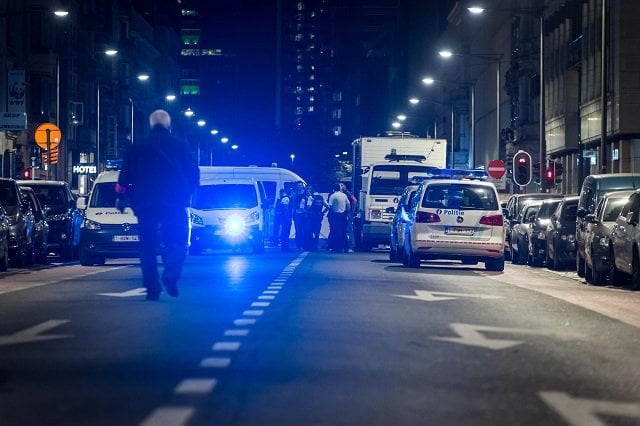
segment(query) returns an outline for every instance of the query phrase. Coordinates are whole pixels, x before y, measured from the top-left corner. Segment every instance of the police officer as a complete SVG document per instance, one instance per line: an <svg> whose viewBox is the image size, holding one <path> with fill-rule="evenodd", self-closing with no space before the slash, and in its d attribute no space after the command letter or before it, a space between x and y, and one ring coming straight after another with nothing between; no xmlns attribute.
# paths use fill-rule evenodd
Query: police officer
<svg viewBox="0 0 640 426"><path fill-rule="evenodd" d="M321 194L314 190L313 186L307 186L307 219L308 226L307 245L307 249L311 251L317 251L324 214L324 211L328 206Z"/></svg>

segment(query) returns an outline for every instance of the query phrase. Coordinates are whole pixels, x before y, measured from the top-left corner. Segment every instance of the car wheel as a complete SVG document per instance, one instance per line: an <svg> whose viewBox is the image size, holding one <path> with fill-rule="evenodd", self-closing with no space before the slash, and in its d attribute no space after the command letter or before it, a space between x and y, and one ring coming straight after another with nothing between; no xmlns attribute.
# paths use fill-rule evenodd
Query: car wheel
<svg viewBox="0 0 640 426"><path fill-rule="evenodd" d="M510 256L512 264L518 264L518 255L517 251L515 251L511 242L509 244L509 248Z"/></svg>
<svg viewBox="0 0 640 426"><path fill-rule="evenodd" d="M70 243L63 246L61 248L60 256L63 261L69 261L73 260L73 247L71 241Z"/></svg>
<svg viewBox="0 0 640 426"><path fill-rule="evenodd" d="M93 266L95 263L95 259L91 256L88 255L85 251L81 249L79 253L79 261L82 266Z"/></svg>
<svg viewBox="0 0 640 426"><path fill-rule="evenodd" d="M579 277L584 278L585 276L585 268L586 266L585 261L580 255L579 250L576 256L576 267L577 273Z"/></svg>
<svg viewBox="0 0 640 426"><path fill-rule="evenodd" d="M615 264L615 260L613 248L611 246L609 254L609 272L608 276L610 284L615 285L622 285L625 279L624 275L618 269Z"/></svg>
<svg viewBox="0 0 640 426"><path fill-rule="evenodd" d="M518 244L519 249L518 250L514 255L517 261L514 263L522 265L527 263L528 253L521 249L520 248L521 247L526 247L527 245L522 241L520 241L519 246Z"/></svg>
<svg viewBox="0 0 640 426"><path fill-rule="evenodd" d="M489 271L496 271L500 272L504 271L504 266L505 260L503 256L502 258L498 259L487 259L485 262L485 269Z"/></svg>
<svg viewBox="0 0 640 426"><path fill-rule="evenodd" d="M591 284L595 285L599 285L603 284L606 280L605 279L605 274L597 270L596 266L596 262L592 254L590 261L591 259L591 262L590 275L588 280ZM593 249L592 248L591 253L593 253Z"/></svg>
<svg viewBox="0 0 640 426"><path fill-rule="evenodd" d="M419 268L420 266L420 259L410 248L407 261L408 267L413 268Z"/></svg>
<svg viewBox="0 0 640 426"><path fill-rule="evenodd" d="M0 271L4 272L8 270L9 263L8 254L8 244L5 244L4 251L3 249L4 254L2 258L0 258Z"/></svg>
<svg viewBox="0 0 640 426"><path fill-rule="evenodd" d="M392 243L390 245L389 256L389 260L392 262L396 262L398 259L396 246Z"/></svg>
<svg viewBox="0 0 640 426"><path fill-rule="evenodd" d="M26 248L25 263L26 266L30 266L34 264L35 262L35 250L33 242L30 244L28 244Z"/></svg>
<svg viewBox="0 0 640 426"><path fill-rule="evenodd" d="M640 289L640 264L639 255L637 249L634 249L632 265L632 275L630 284L632 289L636 290Z"/></svg>

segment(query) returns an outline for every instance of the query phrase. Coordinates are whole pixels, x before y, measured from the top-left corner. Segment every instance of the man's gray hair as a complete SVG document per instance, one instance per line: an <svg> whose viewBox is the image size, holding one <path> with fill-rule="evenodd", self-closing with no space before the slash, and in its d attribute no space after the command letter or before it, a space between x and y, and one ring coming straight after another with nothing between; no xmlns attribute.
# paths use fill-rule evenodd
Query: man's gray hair
<svg viewBox="0 0 640 426"><path fill-rule="evenodd" d="M152 112L149 117L150 127L154 127L160 125L166 129L170 129L171 125L171 118L168 112L161 109L159 109Z"/></svg>

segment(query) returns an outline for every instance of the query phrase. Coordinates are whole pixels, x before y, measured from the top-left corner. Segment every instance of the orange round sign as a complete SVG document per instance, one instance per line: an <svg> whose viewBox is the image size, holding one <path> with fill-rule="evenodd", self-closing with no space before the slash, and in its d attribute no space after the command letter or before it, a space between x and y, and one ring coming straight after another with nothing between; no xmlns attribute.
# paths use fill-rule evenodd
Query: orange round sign
<svg viewBox="0 0 640 426"><path fill-rule="evenodd" d="M34 137L36 142L40 148L45 149L51 149L56 148L59 144L62 138L62 134L59 128L55 124L51 123L43 123L36 128Z"/></svg>

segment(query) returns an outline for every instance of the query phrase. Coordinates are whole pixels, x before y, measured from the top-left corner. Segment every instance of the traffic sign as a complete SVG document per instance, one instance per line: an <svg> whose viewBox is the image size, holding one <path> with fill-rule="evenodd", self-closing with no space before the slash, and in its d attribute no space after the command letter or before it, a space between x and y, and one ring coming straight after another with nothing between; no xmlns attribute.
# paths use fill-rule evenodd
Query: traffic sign
<svg viewBox="0 0 640 426"><path fill-rule="evenodd" d="M487 169L487 173L493 178L498 179L502 177L506 172L506 166L504 162L500 160L493 160L489 162Z"/></svg>
<svg viewBox="0 0 640 426"><path fill-rule="evenodd" d="M35 131L34 138L39 147L43 149L50 149L54 148L58 146L62 138L62 134L59 128L55 124L51 123L43 123L37 127Z"/></svg>
<svg viewBox="0 0 640 426"><path fill-rule="evenodd" d="M10 131L21 131L27 129L27 114L20 112L0 112L0 130L3 131L5 130Z"/></svg>

